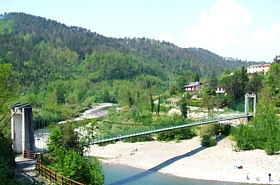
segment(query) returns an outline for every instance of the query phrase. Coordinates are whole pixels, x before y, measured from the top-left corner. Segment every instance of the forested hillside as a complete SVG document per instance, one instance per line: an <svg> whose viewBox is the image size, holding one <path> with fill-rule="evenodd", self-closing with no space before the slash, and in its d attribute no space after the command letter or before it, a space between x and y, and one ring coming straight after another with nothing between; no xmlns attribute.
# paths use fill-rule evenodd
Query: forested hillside
<svg viewBox="0 0 280 185"><path fill-rule="evenodd" d="M28 86L32 84L26 79L33 79L32 83L37 86L46 81L51 81L59 79L65 80L73 78L89 72L100 73L104 74L95 76L94 80L101 81L106 79L130 79L142 74L156 76L160 77L162 80L166 80L170 74L180 74L184 71L189 71L197 73L201 76L207 76L211 74L209 69L213 69L218 74L227 69L233 70L244 65L250 64L243 61L235 60L228 61L221 57L204 49L196 48L181 48L169 43L154 40L146 38L125 38L121 39L113 38L108 38L80 27L69 27L55 21L22 13L10 13L1 16L0 29L0 39L1 43L0 56L5 63L12 63L15 70L20 76L20 82L24 82ZM93 58L99 60L94 62ZM124 74L123 71L130 70ZM94 69L89 67L94 65ZM98 65L101 61L102 65Z"/></svg>
<svg viewBox="0 0 280 185"><path fill-rule="evenodd" d="M184 80L182 84L186 84L192 81L200 79L207 79L214 73L217 75L228 69L230 71L255 63L238 60L228 60L204 49L198 48L181 48L170 43L166 42L161 42L147 38L109 38L83 28L77 27L70 27L53 20L22 13L9 13L0 16L0 64L12 64L13 80L14 85L18 85L17 94L20 95L17 101L28 102L34 105L52 108L64 105L71 106L67 110L77 111L75 108L79 109L87 106L93 102L110 102L121 103L127 101L128 93L132 96L145 96L151 92L153 95L162 93L168 90L176 81L180 77L184 76ZM71 112L66 115L72 115Z"/></svg>

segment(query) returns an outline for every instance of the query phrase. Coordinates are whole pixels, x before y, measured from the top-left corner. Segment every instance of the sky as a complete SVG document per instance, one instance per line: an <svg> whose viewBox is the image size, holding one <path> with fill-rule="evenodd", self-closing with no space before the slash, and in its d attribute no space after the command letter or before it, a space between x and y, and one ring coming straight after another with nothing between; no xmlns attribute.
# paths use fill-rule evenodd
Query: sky
<svg viewBox="0 0 280 185"><path fill-rule="evenodd" d="M170 42L182 48L194 47L203 48L215 53L223 57L230 57L250 61L261 61L272 62L276 55L280 55L280 0L0 0L0 14L12 12L21 12L54 20L69 26L75 26L82 27L108 37L122 38L126 37L133 38L147 38Z"/></svg>

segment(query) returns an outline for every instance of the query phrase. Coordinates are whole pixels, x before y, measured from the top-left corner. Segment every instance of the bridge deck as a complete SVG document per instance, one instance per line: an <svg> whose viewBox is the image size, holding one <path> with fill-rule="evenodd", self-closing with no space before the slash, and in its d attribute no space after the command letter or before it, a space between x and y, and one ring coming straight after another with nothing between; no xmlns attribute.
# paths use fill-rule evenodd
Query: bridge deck
<svg viewBox="0 0 280 185"><path fill-rule="evenodd" d="M200 120L185 124L173 126L168 126L165 128L154 129L152 130L146 131L130 134L124 135L120 135L116 137L107 138L105 139L95 140L90 144L97 144L109 142L113 141L117 141L123 139L139 136L144 135L156 133L161 132L178 129L188 127L202 125L208 124L216 122L225 121L229 120L245 118L252 117L251 113L247 115L243 114L241 115L235 115L231 117L221 118L215 118L208 120Z"/></svg>

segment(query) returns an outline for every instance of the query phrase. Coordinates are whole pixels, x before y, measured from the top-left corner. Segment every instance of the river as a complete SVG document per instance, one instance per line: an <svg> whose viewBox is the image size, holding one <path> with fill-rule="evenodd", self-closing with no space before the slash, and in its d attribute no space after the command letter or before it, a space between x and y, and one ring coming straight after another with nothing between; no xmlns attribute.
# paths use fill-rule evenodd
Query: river
<svg viewBox="0 0 280 185"><path fill-rule="evenodd" d="M160 173L156 171L152 171L139 169L127 166L121 165L111 165L104 163L102 163L103 170L105 175L105 185L246 185L243 183L225 182L211 181L201 180L182 178L166 174Z"/></svg>

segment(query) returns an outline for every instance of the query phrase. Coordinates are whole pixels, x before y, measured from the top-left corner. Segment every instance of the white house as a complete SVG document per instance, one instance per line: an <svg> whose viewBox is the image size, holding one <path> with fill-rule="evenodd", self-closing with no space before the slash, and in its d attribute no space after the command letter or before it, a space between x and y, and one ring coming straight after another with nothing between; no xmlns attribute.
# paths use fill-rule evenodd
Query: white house
<svg viewBox="0 0 280 185"><path fill-rule="evenodd" d="M252 65L247 68L247 73L250 73L263 72L265 75L266 73L269 69L271 65L272 64L262 64L258 65Z"/></svg>

